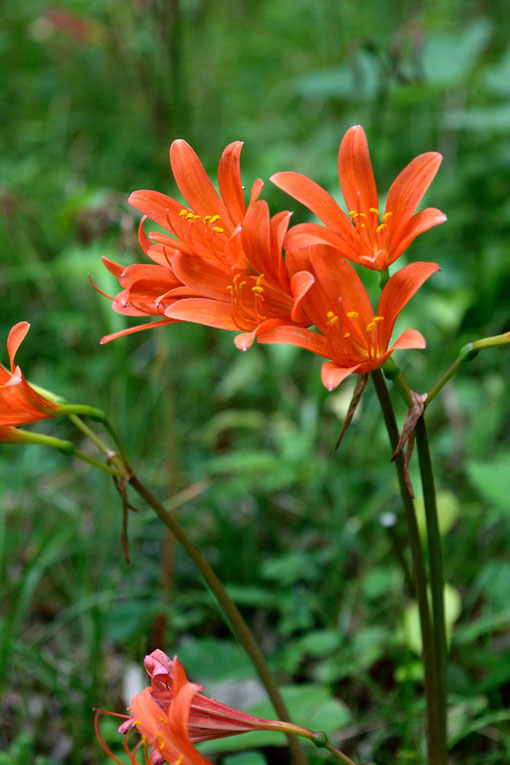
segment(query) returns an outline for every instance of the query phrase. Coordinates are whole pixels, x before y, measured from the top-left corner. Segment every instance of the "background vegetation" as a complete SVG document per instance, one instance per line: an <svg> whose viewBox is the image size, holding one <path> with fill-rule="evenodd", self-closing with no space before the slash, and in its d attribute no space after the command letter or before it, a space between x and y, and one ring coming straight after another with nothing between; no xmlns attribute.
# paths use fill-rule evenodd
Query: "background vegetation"
<svg viewBox="0 0 510 765"><path fill-rule="evenodd" d="M174 326L98 346L99 337L126 324L88 285L86 273L110 293L116 286L101 264L102 254L127 264L142 261L136 239L137 214L125 202L130 191L146 187L177 194L167 162L171 139L186 137L213 175L222 148L233 139L245 139L242 161L245 185L278 170L293 169L309 174L339 197L335 152L347 127L362 122L367 132L381 192L412 157L426 150L441 150L445 160L427 201L447 212L449 223L421 237L412 245L412 259L438 260L443 269L406 310L406 325L420 327L429 341L428 351L400 354L412 387L425 391L467 340L509 330L510 250L510 51L503 0L363 3L328 0L215 0L68 0L59 6L28 0L4 4L0 34L3 157L0 168L0 245L1 343L13 323L26 318L33 327L19 357L29 378L71 399L109 411L142 475L164 499L192 486L196 497L175 511L229 588L278 671L299 722L327 729L355 760L379 764L421 762L422 687L416 645L416 618L393 547L405 552L398 496L377 404L370 388L338 454L333 451L353 387L349 381L332 395L320 387L319 359L293 348L255 347L244 355L234 349L231 335L195 326ZM170 542L147 509L131 517L131 566L121 557L119 500L106 477L40 447L1 448L0 578L1 586L0 675L3 690L0 764L105 763L92 731L92 706L123 710L145 653L157 646L180 657L215 696L247 709L264 701L247 664L189 561ZM439 483L452 631L450 674L452 764L502 763L510 759L509 563L510 415L508 400L509 354L490 350L463 368L429 413ZM279 759L278 738L220 741L216 751L255 746L249 753L223 755L226 765L259 765ZM273 208L295 209L294 221L306 220L307 212L267 182L264 193ZM35 428L74 439L70 424L49 422ZM105 737L115 741L115 724L105 719Z"/></svg>

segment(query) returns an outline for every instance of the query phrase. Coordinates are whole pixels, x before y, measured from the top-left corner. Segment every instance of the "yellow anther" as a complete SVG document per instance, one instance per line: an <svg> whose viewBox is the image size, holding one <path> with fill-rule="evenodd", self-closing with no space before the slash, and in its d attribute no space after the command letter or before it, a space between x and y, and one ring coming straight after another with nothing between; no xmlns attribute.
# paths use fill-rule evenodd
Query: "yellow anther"
<svg viewBox="0 0 510 765"><path fill-rule="evenodd" d="M142 735L141 739L143 747L147 745L147 737L144 735Z"/></svg>
<svg viewBox="0 0 510 765"><path fill-rule="evenodd" d="M352 311L347 313L347 317L350 318L355 319L359 318L359 314L355 311Z"/></svg>
<svg viewBox="0 0 510 765"><path fill-rule="evenodd" d="M344 335L344 339L348 339L351 335L351 333L347 332Z"/></svg>
<svg viewBox="0 0 510 765"><path fill-rule="evenodd" d="M373 320L373 322L378 323L384 320L384 317L382 316L375 316Z"/></svg>
<svg viewBox="0 0 510 765"><path fill-rule="evenodd" d="M380 214L380 212L378 208L375 208L371 207L370 209L369 207L369 212L371 212L377 215L378 217Z"/></svg>
<svg viewBox="0 0 510 765"><path fill-rule="evenodd" d="M139 725L141 724L140 720L133 720L133 725Z"/></svg>
<svg viewBox="0 0 510 765"><path fill-rule="evenodd" d="M383 229L388 224L382 223L376 227L376 232L381 232Z"/></svg>
<svg viewBox="0 0 510 765"><path fill-rule="evenodd" d="M167 724L167 720L163 717L159 717L159 722L163 724Z"/></svg>
<svg viewBox="0 0 510 765"><path fill-rule="evenodd" d="M220 215L216 215L218 214L210 216L210 223L212 224L216 222L216 221L220 219Z"/></svg>
<svg viewBox="0 0 510 765"><path fill-rule="evenodd" d="M338 316L333 313L335 312L329 311L327 313L328 324L329 326L333 326L338 320Z"/></svg>
<svg viewBox="0 0 510 765"><path fill-rule="evenodd" d="M233 285L236 286L237 286L237 281L241 278L241 274L239 273L235 275L233 279Z"/></svg>
<svg viewBox="0 0 510 765"><path fill-rule="evenodd" d="M203 219L204 224L207 224L210 220L212 216L210 215L206 215Z"/></svg>
<svg viewBox="0 0 510 765"><path fill-rule="evenodd" d="M174 761L173 765L182 765L183 759L183 755L180 755L178 759L175 761Z"/></svg>
<svg viewBox="0 0 510 765"><path fill-rule="evenodd" d="M165 748L165 743L164 736L159 732L156 734L159 739L160 739L160 743L158 745L158 750L160 751Z"/></svg>
<svg viewBox="0 0 510 765"><path fill-rule="evenodd" d="M256 285L252 287L252 292L259 294L263 293L264 289L264 288L258 285Z"/></svg>
<svg viewBox="0 0 510 765"><path fill-rule="evenodd" d="M184 209L183 209L179 212L179 216L183 216L188 214L188 210Z"/></svg>
<svg viewBox="0 0 510 765"><path fill-rule="evenodd" d="M186 217L187 220L192 221L190 220L195 220L196 218L195 214L194 214L191 212L187 212L185 217Z"/></svg>
<svg viewBox="0 0 510 765"><path fill-rule="evenodd" d="M383 222L389 218L393 214L390 210L389 212L386 212L382 217Z"/></svg>
<svg viewBox="0 0 510 765"><path fill-rule="evenodd" d="M243 280L239 285L239 289L241 289L245 286L247 285L247 281L245 280Z"/></svg>
<svg viewBox="0 0 510 765"><path fill-rule="evenodd" d="M377 316L366 326L367 331L371 331L376 325L384 319L385 318L381 316Z"/></svg>
<svg viewBox="0 0 510 765"><path fill-rule="evenodd" d="M224 231L224 229L220 227L214 226L213 228L213 232L219 233L223 233Z"/></svg>
<svg viewBox="0 0 510 765"><path fill-rule="evenodd" d="M366 227L364 223L363 222L360 226L360 228L364 228Z"/></svg>
<svg viewBox="0 0 510 765"><path fill-rule="evenodd" d="M350 210L349 213L350 216L354 218L355 217L358 215L358 212L354 210Z"/></svg>
<svg viewBox="0 0 510 765"><path fill-rule="evenodd" d="M231 285L229 285L226 287L227 291L231 291L233 290L233 286Z"/></svg>

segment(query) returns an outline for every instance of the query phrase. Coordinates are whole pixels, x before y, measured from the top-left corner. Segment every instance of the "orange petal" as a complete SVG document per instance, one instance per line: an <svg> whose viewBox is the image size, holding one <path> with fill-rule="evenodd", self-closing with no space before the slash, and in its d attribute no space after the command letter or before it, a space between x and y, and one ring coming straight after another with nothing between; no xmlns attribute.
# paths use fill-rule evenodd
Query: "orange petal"
<svg viewBox="0 0 510 765"><path fill-rule="evenodd" d="M292 276L291 283L291 288L294 299L294 304L291 315L291 320L301 323L307 323L300 304L315 282L313 274L308 271L299 271Z"/></svg>
<svg viewBox="0 0 510 765"><path fill-rule="evenodd" d="M169 230L169 220L173 217L179 217L179 214L185 206L172 198L160 192L149 190L138 190L131 193L128 200L131 205L162 227Z"/></svg>
<svg viewBox="0 0 510 765"><path fill-rule="evenodd" d="M394 247L391 251L391 262L394 262L409 246L418 235L437 225L444 223L447 219L446 215L436 208L427 208L413 215L400 234L400 238L394 241ZM392 236L392 242L395 237Z"/></svg>
<svg viewBox="0 0 510 765"><path fill-rule="evenodd" d="M380 296L377 313L384 318L380 330L380 341L381 347L387 347L391 336L396 318L403 308L427 279L434 273L441 269L437 263L415 262L406 266L393 275L386 284Z"/></svg>
<svg viewBox="0 0 510 765"><path fill-rule="evenodd" d="M417 207L436 174L442 161L442 156L436 152L429 152L420 155L412 160L397 177L391 186L388 194L385 211L393 213L391 242L395 244Z"/></svg>
<svg viewBox="0 0 510 765"><path fill-rule="evenodd" d="M319 355L327 358L329 354L325 337L318 333L310 330L295 326L280 326L264 334L259 338L258 342L262 344L287 344L296 345Z"/></svg>
<svg viewBox="0 0 510 765"><path fill-rule="evenodd" d="M206 297L226 302L229 296L227 286L231 284L233 275L232 270L218 262L209 261L195 255L187 255L179 253L173 258L173 265L176 276L183 285Z"/></svg>
<svg viewBox="0 0 510 765"><path fill-rule="evenodd" d="M11 373L13 373L15 367L14 360L15 356L20 345L26 336L30 328L30 324L25 321L21 321L12 327L9 333L7 341L7 348L10 361Z"/></svg>
<svg viewBox="0 0 510 765"><path fill-rule="evenodd" d="M334 390L346 377L355 372L360 366L359 364L348 368L342 368L331 362L323 362L321 369L321 379L324 386L330 391Z"/></svg>
<svg viewBox="0 0 510 765"><path fill-rule="evenodd" d="M249 204L250 206L257 201L258 198L263 189L264 183L261 178L257 178L253 184L251 191Z"/></svg>
<svg viewBox="0 0 510 765"><path fill-rule="evenodd" d="M224 205L214 187L197 155L188 143L181 138L172 143L170 150L170 162L175 179L181 193L193 210L202 217L217 214L221 216L223 224L230 225L230 218Z"/></svg>
<svg viewBox="0 0 510 765"><path fill-rule="evenodd" d="M165 310L165 315L171 318L226 330L239 330L232 318L231 304L207 298L183 298L170 306Z"/></svg>
<svg viewBox="0 0 510 765"><path fill-rule="evenodd" d="M234 339L234 343L239 350L246 351L251 347L255 339L278 326L282 326L286 323L278 319L267 319L252 331L248 333L244 333L237 335Z"/></svg>
<svg viewBox="0 0 510 765"><path fill-rule="evenodd" d="M327 295L327 305L323 306L324 317L329 309L337 314L341 300L343 313L354 311L360 315L363 324L368 324L373 318L373 311L371 303L365 288L354 267L333 248L327 245L312 245L310 249L310 258L319 283Z"/></svg>
<svg viewBox="0 0 510 765"><path fill-rule="evenodd" d="M389 350L388 354L390 354L394 351L400 349L424 349L426 346L426 341L422 334L418 330L412 329L406 329L399 337Z"/></svg>
<svg viewBox="0 0 510 765"><path fill-rule="evenodd" d="M146 324L134 326L105 336L101 339L100 344L102 345L112 341L120 337L141 331L169 324L176 323L177 320L176 320L170 318L159 321L151 322Z"/></svg>
<svg viewBox="0 0 510 765"><path fill-rule="evenodd" d="M335 230L341 230L351 226L350 221L330 194L313 180L299 173L293 172L278 172L269 178L274 184L307 207L325 224Z"/></svg>
<svg viewBox="0 0 510 765"><path fill-rule="evenodd" d="M240 154L244 143L240 141L234 141L225 148L220 159L218 170L218 185L222 199L229 213L233 226L235 226L241 222L246 212L246 207L242 187L240 167Z"/></svg>
<svg viewBox="0 0 510 765"><path fill-rule="evenodd" d="M346 133L341 142L338 157L338 168L340 183L345 201L349 210L365 212L370 208L378 208L378 196L365 132L361 126L357 125L350 128Z"/></svg>

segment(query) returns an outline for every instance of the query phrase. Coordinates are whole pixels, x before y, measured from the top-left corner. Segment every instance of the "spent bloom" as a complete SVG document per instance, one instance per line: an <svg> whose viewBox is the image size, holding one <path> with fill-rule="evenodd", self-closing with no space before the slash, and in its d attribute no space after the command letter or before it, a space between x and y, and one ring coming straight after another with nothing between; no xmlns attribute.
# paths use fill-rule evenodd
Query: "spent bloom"
<svg viewBox="0 0 510 765"><path fill-rule="evenodd" d="M0 434L0 441L14 441L19 440L11 426L18 426L48 418L58 416L60 408L56 403L41 395L27 382L19 366L15 364L15 356L30 327L29 322L23 321L13 326L9 333L7 341L7 349L10 362L10 370L0 364L0 428L4 430Z"/></svg>
<svg viewBox="0 0 510 765"><path fill-rule="evenodd" d="M290 732L310 738L314 738L314 732L289 723L268 720L247 714L203 695L203 688L188 680L183 666L176 656L171 660L165 653L158 649L145 658L145 667L151 679L151 685L133 698L130 707L131 714L119 728L119 732L125 735L125 749L132 763L136 762L135 758L138 751L143 748L146 763L149 756L151 765L160 765L167 763L186 765L193 763L204 765L210 762L194 747L194 743L221 738L257 730L274 730L286 733ZM128 745L128 738L132 732L137 732L142 738L131 750ZM104 749L116 762L121 763L106 746L100 735L96 717L96 731Z"/></svg>
<svg viewBox="0 0 510 765"><path fill-rule="evenodd" d="M366 290L354 268L329 245L316 244L302 250L295 250L288 254L294 259L308 258L315 277L315 283L303 298L302 307L318 331L289 325L275 328L259 339L260 343L280 343L297 345L328 359L322 366L321 378L324 386L330 390L335 388L351 373L364 373L380 367L396 349L423 348L427 345L421 333L413 329L406 329L390 347L390 342L395 322L400 312L420 287L440 267L434 263L415 262L402 268L389 279L382 291L375 315Z"/></svg>
<svg viewBox="0 0 510 765"><path fill-rule="evenodd" d="M301 224L290 230L286 245L290 248L303 246L316 242L328 243L337 248L346 259L378 271L385 270L400 257L418 235L446 221L446 216L437 208L427 208L415 214L416 209L436 174L443 157L438 152L428 152L415 157L398 176L390 187L384 211L380 210L377 191L365 133L362 127L358 125L350 128L341 141L338 157L338 168L340 184L348 210L348 216L328 192L308 177L295 172L279 172L271 177L273 183L310 209L325 225Z"/></svg>

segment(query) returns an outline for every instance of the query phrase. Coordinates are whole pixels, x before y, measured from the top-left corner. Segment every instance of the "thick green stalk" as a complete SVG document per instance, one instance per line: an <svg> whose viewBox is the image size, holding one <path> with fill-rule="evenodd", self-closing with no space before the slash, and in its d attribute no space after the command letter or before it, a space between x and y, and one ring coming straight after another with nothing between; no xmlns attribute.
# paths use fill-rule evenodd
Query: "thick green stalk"
<svg viewBox="0 0 510 765"><path fill-rule="evenodd" d="M405 481L403 456L401 452L395 460L401 496L407 527L412 558L414 586L419 612L423 651L427 722L428 760L429 765L443 765L442 753L440 712L441 706L438 696L435 653L428 600L426 572L413 500L409 494ZM372 375L392 449L396 449L400 437L389 393L380 370L373 370Z"/></svg>
<svg viewBox="0 0 510 765"><path fill-rule="evenodd" d="M441 536L439 526L434 479L425 421L422 415L418 420L416 426L416 438L425 509L427 531L433 616L433 631L435 647L435 657L437 669L438 698L441 703L440 709L441 739L444 749L441 762L446 762L447 754L446 748L447 730L447 685L446 681L447 653L444 600L444 581L442 547Z"/></svg>
<svg viewBox="0 0 510 765"><path fill-rule="evenodd" d="M234 631L250 658L257 672L280 719L291 723L290 716L277 684L257 643L237 607L228 595L221 582L195 545L191 541L173 517L145 485L141 483L137 477L133 475L130 480L130 485L155 511L159 518L178 540L201 573L224 612ZM293 765L307 765L307 761L298 739L293 735L287 734L290 749L291 749Z"/></svg>

